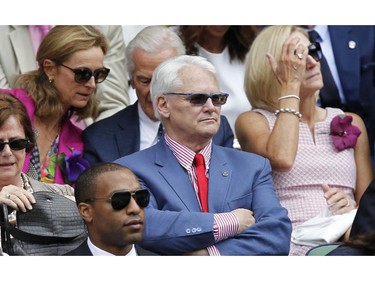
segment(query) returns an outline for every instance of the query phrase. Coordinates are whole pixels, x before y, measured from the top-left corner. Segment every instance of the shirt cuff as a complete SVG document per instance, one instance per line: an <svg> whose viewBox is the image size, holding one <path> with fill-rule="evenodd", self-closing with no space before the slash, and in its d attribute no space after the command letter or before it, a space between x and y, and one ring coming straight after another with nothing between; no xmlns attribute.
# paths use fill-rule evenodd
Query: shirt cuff
<svg viewBox="0 0 375 281"><path fill-rule="evenodd" d="M211 245L213 246L210 246L207 248L209 256L221 256L221 255L219 251L215 245Z"/></svg>
<svg viewBox="0 0 375 281"><path fill-rule="evenodd" d="M214 214L214 221L213 230L215 241L216 242L218 242L237 235L239 228L239 222L235 215L231 212L226 212L228 213L224 213Z"/></svg>

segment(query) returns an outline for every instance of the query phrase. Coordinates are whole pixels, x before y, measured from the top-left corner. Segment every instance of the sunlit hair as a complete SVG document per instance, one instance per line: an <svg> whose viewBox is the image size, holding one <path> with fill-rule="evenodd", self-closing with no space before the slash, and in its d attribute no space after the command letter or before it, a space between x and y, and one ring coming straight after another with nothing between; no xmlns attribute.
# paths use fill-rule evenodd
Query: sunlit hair
<svg viewBox="0 0 375 281"><path fill-rule="evenodd" d="M79 205L79 203L83 202L87 199L96 197L97 189L101 187L98 183L98 178L103 174L109 172L118 171L122 170L130 175L134 176L136 178L135 174L131 170L125 166L116 163L109 162L105 163L102 163L91 166L83 171L79 176L75 184L75 194L76 204Z"/></svg>
<svg viewBox="0 0 375 281"><path fill-rule="evenodd" d="M27 113L27 111L23 103L14 96L10 94L4 92L0 92L0 128L2 128L6 121L12 116L16 118L20 123L24 130L25 138L31 142L26 149L26 153L33 149L35 143L35 139L32 127L31 122Z"/></svg>
<svg viewBox="0 0 375 281"><path fill-rule="evenodd" d="M150 86L150 94L153 105L155 117L160 119L160 115L157 108L157 98L165 93L178 91L178 89L182 87L184 81L182 81L181 76L181 71L186 68L193 66L199 67L211 73L214 77L218 86L219 86L216 75L216 71L213 65L205 58L198 56L181 55L183 56L174 57L167 60L160 64L155 70L153 74Z"/></svg>
<svg viewBox="0 0 375 281"><path fill-rule="evenodd" d="M272 54L277 62L281 56L283 44L292 33L296 31L300 32L308 38L308 35L304 29L296 26L280 26L270 26L263 29L257 36L252 45L246 58L245 67L245 78L244 87L247 97L253 108L260 108L272 111L278 108L278 100L281 90L281 86L272 70L272 69L266 55L268 53Z"/></svg>
<svg viewBox="0 0 375 281"><path fill-rule="evenodd" d="M49 59L57 63L63 63L71 57L75 53L79 51L87 50L93 47L98 47L102 49L104 56L107 52L109 47L106 37L99 31L95 28L91 26L70 25L68 26L58 25L53 28L50 31L41 43L38 50L36 60L41 67L45 60ZM45 73L43 67L38 68L40 69L20 75L16 82L15 87L27 90L37 105L35 115L41 118L46 118L51 117L59 113L65 113L60 95ZM95 117L97 113L97 101L92 96L85 107L80 109L72 108L69 115L75 112L80 119L91 117Z"/></svg>
<svg viewBox="0 0 375 281"><path fill-rule="evenodd" d="M133 58L133 53L135 49L139 49L147 53L152 54L159 54L162 50L171 49L176 49L176 55L181 55L185 54L185 47L182 41L178 35L174 31L169 28L165 26L147 26L138 33L129 43L126 48L125 57L126 55L126 66L131 79L135 68Z"/></svg>

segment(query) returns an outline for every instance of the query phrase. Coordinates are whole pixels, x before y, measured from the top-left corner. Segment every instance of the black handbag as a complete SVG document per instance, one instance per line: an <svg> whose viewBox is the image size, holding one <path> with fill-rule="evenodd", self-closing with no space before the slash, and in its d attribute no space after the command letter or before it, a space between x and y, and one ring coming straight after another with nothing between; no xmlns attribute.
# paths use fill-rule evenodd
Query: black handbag
<svg viewBox="0 0 375 281"><path fill-rule="evenodd" d="M3 251L9 255L37 255L41 256L56 255L62 255L78 247L87 237L87 233L85 225L80 215L75 202L59 194L48 191L33 192L36 202L33 206L33 209L26 212L17 212L16 219L16 225L9 223L8 216L10 211L5 204L0 208L1 240Z"/></svg>

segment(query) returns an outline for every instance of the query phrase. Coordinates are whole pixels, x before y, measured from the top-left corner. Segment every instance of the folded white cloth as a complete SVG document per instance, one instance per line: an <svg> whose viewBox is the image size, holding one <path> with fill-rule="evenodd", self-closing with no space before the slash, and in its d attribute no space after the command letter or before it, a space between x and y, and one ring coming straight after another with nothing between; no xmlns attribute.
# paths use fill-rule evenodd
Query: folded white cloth
<svg viewBox="0 0 375 281"><path fill-rule="evenodd" d="M292 234L291 241L296 244L310 246L315 246L326 243L332 243L337 241L351 226L356 213L357 209L355 209L347 213L340 215L332 215L327 206L320 214L313 218L299 225L293 230Z"/></svg>

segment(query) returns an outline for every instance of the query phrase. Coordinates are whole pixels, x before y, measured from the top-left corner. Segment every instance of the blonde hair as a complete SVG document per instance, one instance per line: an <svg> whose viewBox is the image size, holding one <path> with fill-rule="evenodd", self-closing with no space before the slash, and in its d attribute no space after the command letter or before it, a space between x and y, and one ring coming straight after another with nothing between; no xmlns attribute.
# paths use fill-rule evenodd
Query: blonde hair
<svg viewBox="0 0 375 281"><path fill-rule="evenodd" d="M49 59L58 64L67 60L70 56L78 51L86 50L93 47L100 47L105 55L109 47L107 39L102 33L92 26L85 26L73 25L67 26L59 25L51 29L39 47L36 58L39 65L42 66L45 60ZM39 117L46 118L59 114L64 114L65 111L62 104L60 94L49 80L42 67L38 68L40 69L20 75L16 82L15 87L27 90L37 105L35 115ZM68 114L68 118L75 112L80 120L89 117L95 117L97 113L97 107L98 101L91 97L86 106L80 109L72 108Z"/></svg>
<svg viewBox="0 0 375 281"><path fill-rule="evenodd" d="M245 76L244 87L247 97L253 108L259 108L274 111L278 106L278 98L280 94L281 87L274 73L266 56L267 53L271 53L277 62L281 55L283 45L286 40L292 33L297 31L303 33L308 38L306 31L303 28L295 26L270 26L263 29L256 37L247 55L245 63Z"/></svg>

